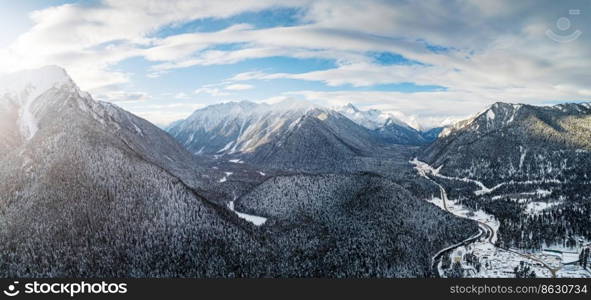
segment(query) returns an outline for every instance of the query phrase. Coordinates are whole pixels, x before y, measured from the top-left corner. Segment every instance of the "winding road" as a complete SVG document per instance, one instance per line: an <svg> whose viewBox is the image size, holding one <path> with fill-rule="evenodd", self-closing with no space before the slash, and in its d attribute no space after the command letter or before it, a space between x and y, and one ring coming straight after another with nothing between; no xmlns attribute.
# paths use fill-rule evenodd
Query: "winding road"
<svg viewBox="0 0 591 300"><path fill-rule="evenodd" d="M424 171L419 171L419 175L424 177L439 187L444 210L461 218L469 219L477 222L479 227L479 233L461 242L445 248L436 253L432 260L432 268L438 275L438 269L437 267L442 256L446 253L452 251L457 248L480 240L483 238L490 244L499 249L513 253L522 257L528 259L538 262L552 274L552 278L556 278L556 274L562 267L553 268L542 260L532 255L523 253L507 248L494 245L493 240L496 234L495 230L489 225L483 222L460 215L448 209L447 202L449 200L445 188L427 175Z"/></svg>

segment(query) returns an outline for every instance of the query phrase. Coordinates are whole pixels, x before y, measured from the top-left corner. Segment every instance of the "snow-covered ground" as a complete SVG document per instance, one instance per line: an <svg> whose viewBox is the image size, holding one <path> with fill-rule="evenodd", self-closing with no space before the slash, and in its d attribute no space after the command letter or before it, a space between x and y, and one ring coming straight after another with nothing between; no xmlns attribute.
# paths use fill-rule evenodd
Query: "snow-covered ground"
<svg viewBox="0 0 591 300"><path fill-rule="evenodd" d="M241 218L250 222L257 226L260 226L264 224L267 220L268 219L263 217L237 212L234 208L234 201L232 201L228 203L228 208L235 213Z"/></svg>
<svg viewBox="0 0 591 300"><path fill-rule="evenodd" d="M524 262L535 272L537 277L543 277L548 278L552 277L552 273L547 267L555 269L557 277L564 277L591 278L591 273L583 269L577 265L571 265L563 271L565 267L564 263L571 263L578 259L578 254L570 252L578 250L571 249L569 253L558 254L535 251L527 253L522 253L522 250L514 249L502 249L493 245L497 238L496 234L500 225L497 219L493 216L489 215L482 211L473 211L453 201L447 199L446 204L448 211L458 216L468 218L485 224L489 226L493 229L493 236L490 241L486 238L482 238L476 242L470 244L466 246L461 246L455 249L450 256L452 261L460 261L466 272L466 277L487 278L499 278L514 277L514 268L520 265L520 262ZM476 256L481 264L479 272L472 266L466 263L465 256L468 252ZM428 201L441 208L444 209L443 200L436 197ZM441 264L437 267L442 277L444 276ZM548 267L544 266L545 263Z"/></svg>
<svg viewBox="0 0 591 300"><path fill-rule="evenodd" d="M488 214L481 210L474 211L459 204L447 198L446 202L447 210L455 215L465 218L471 219L485 224L493 229L493 236L491 240L493 243L497 240L496 234L500 225L499 221L493 216ZM443 200L439 198L435 197L427 201L443 209L444 209Z"/></svg>
<svg viewBox="0 0 591 300"><path fill-rule="evenodd" d="M525 210L527 214L535 215L540 213L550 208L559 204L558 202L528 202L526 206Z"/></svg>
<svg viewBox="0 0 591 300"><path fill-rule="evenodd" d="M218 181L221 183L223 183L227 181L227 178L233 174L233 172L224 172L225 174L225 176Z"/></svg>
<svg viewBox="0 0 591 300"><path fill-rule="evenodd" d="M514 272L515 267L518 267L523 260L536 274L537 277L547 278L552 277L551 272L539 262L534 260L525 258L513 252L507 251L496 247L492 244L482 240L466 246L460 247L454 250L450 257L452 261L460 261L465 271L465 276L475 278L506 278L515 277ZM468 253L475 255L481 265L479 270L468 264L465 258Z"/></svg>
<svg viewBox="0 0 591 300"><path fill-rule="evenodd" d="M458 247L455 245L442 250L443 251L450 248L455 248L450 254L451 262L460 261L464 270L465 276L480 278L501 278L514 277L514 269L523 262L529 266L531 270L535 272L537 277L552 277L591 278L591 272L576 264L564 265L566 263L571 263L577 261L579 249L561 249L562 253L543 251L531 251L526 253L518 249L503 249L494 245L497 239L497 234L500 224L497 219L481 210L475 212L448 198L447 193L443 187L427 175L448 179L455 179L475 183L481 187L481 192L494 190L498 187L489 189L481 183L472 179L447 177L438 173L441 168L435 169L423 162L418 161L415 157L412 163L419 174L439 186L441 195L427 200L431 203L457 216L474 220L479 222L481 230L492 231L492 239L484 235L478 241ZM529 202L527 211L537 211L545 209L554 204L550 202ZM479 270L466 262L466 253L474 254L481 265ZM441 260L437 267L440 277L445 277L445 270L441 267ZM548 191L538 190L531 194L542 196L549 195Z"/></svg>
<svg viewBox="0 0 591 300"><path fill-rule="evenodd" d="M591 271L582 269L579 265L565 265L556 273L556 277L561 278L591 278Z"/></svg>
<svg viewBox="0 0 591 300"><path fill-rule="evenodd" d="M457 177L447 176L440 173L441 168L442 169L443 165L436 169L425 163L420 161L416 158L409 162L415 166L415 168L421 176L433 175L432 176L441 178L449 180L455 180L470 183L477 185L480 189L473 192L478 196L492 193L499 188L508 185L515 185L546 184L561 184L560 180L552 179L533 180L521 181L509 181L500 183L492 187L488 187L481 182L477 180L469 178L461 177ZM551 191L537 190L532 193L551 193Z"/></svg>
<svg viewBox="0 0 591 300"><path fill-rule="evenodd" d="M486 187L482 182L468 178L452 177L440 174L440 171L443 165L436 169L425 163L420 161L416 158L409 162L415 165L415 169L418 171L421 176L425 176L430 175L441 178L451 180L456 180L475 184L481 188L473 193L477 195L487 194L490 193L503 185L503 183L491 188Z"/></svg>

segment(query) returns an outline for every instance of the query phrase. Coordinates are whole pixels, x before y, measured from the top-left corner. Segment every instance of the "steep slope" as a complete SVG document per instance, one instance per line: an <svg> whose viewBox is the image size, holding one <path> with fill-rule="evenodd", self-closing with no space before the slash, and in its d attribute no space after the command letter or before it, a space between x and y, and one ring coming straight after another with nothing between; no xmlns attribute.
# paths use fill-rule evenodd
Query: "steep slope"
<svg viewBox="0 0 591 300"><path fill-rule="evenodd" d="M438 139L439 134L443 131L445 127L436 127L423 131L422 132L422 136L424 140L428 143L431 143Z"/></svg>
<svg viewBox="0 0 591 300"><path fill-rule="evenodd" d="M4 93L0 107L4 115L2 126L20 130L11 135L3 135L0 140L6 152L0 159L0 277L272 277L299 276L360 277L424 276L429 274L430 257L435 249L461 239L476 227L416 200L401 187L374 175L329 175L325 178L291 177L269 180L249 193L250 201L240 200L236 208L240 215L231 210L234 198L220 197L212 202L210 196L224 190L215 171L203 166L222 166L216 162L197 161L167 134L149 123L113 105L94 101L87 93L81 92L71 80L52 80L66 73L62 69L53 67L45 70L48 83L34 97L23 102L18 96L27 92ZM342 130L361 136L365 131L349 120L350 128L340 125L339 116L323 116L325 112L312 109L293 126L323 128L325 139L340 137ZM268 221L260 228L239 217L254 211L244 203L251 203ZM349 138L343 151L359 151L361 141ZM227 181L232 189L246 192L253 184ZM289 211L260 210L277 208L277 200L292 204ZM25 87L36 86L36 72L32 71L27 75L17 74L22 78L31 77ZM294 183L282 199L275 198L285 186L283 180ZM351 229L363 226L364 230L356 234L338 228L342 224ZM447 235L427 235L434 227L446 231ZM411 220L424 218L428 223L410 224ZM278 142L289 144L292 139L283 137ZM25 106L29 109L26 118L20 113ZM300 208L301 201L315 204ZM246 168L245 176L258 170ZM335 218L322 217L333 213ZM271 156L281 151L269 151Z"/></svg>
<svg viewBox="0 0 591 300"><path fill-rule="evenodd" d="M402 125L389 119L388 119L384 125L376 130L377 133L380 138L387 143L393 144L416 145L422 145L430 143L423 135L422 133L415 129L406 125Z"/></svg>
<svg viewBox="0 0 591 300"><path fill-rule="evenodd" d="M563 104L550 107L538 107L529 105L498 103L472 118L458 123L443 130L438 140L424 151L423 159L435 166L443 165L442 172L461 177L468 177L484 181L493 186L508 179L525 180L559 179L564 176L573 176L573 172L580 175L587 174L589 152L591 148L591 105L587 103L583 104Z"/></svg>
<svg viewBox="0 0 591 300"><path fill-rule="evenodd" d="M339 167L339 162L353 157L376 156L383 154L383 142L369 130L353 122L339 113L309 104L294 102L287 102L271 105L246 102L213 105L197 111L185 120L174 124L166 130L194 154L212 154L238 158L248 162L273 168L288 169L323 170L332 170Z"/></svg>
<svg viewBox="0 0 591 300"><path fill-rule="evenodd" d="M6 97L2 97L4 98L0 98L1 103L0 106L0 158L5 155L9 150L14 148L21 143L22 138L19 127L18 118L18 113L19 107L18 105L8 101Z"/></svg>
<svg viewBox="0 0 591 300"><path fill-rule="evenodd" d="M591 200L590 193L591 163L591 103L563 104L543 107L519 104L495 103L491 107L469 119L460 122L443 130L436 141L418 157L436 169L434 179L451 189L450 197L460 200L466 205L476 208L481 207L500 220L499 243L509 246L531 249L537 249L555 244L572 246L577 244L577 240L591 240Z"/></svg>
<svg viewBox="0 0 591 300"><path fill-rule="evenodd" d="M123 277L194 276L198 277L235 276L258 276L266 271L263 262L257 263L257 252L263 257L261 244L245 229L249 226L226 209L213 205L200 196L200 190L208 184L190 155L168 135L151 124L112 105L96 102L76 87L71 80L50 82L66 72L58 68L41 69L50 84L36 90L36 96L24 103L16 96L27 92L4 94L2 111L15 113L27 106L31 114L24 119L22 114L3 122L9 128L19 128L25 119L34 122L36 130L23 130L14 138L3 136L2 143L7 151L0 159L0 267L0 276L15 277L82 277ZM251 264L237 268L238 262L250 255ZM25 87L37 86L37 76L31 76ZM29 74L16 74L25 80Z"/></svg>

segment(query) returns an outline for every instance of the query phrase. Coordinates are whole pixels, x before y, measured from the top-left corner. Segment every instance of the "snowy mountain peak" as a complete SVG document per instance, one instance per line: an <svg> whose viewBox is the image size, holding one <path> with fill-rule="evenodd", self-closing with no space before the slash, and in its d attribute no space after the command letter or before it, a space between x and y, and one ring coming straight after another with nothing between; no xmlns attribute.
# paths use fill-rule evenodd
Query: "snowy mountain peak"
<svg viewBox="0 0 591 300"><path fill-rule="evenodd" d="M299 100L288 99L272 104L270 104L269 107L274 110L291 110L308 111L314 109L322 109L322 107L310 102L303 100Z"/></svg>
<svg viewBox="0 0 591 300"><path fill-rule="evenodd" d="M64 69L56 66L47 66L38 69L26 70L4 75L0 77L0 94L4 95L7 94L14 96L22 102L24 102L32 100L48 90L55 87L60 87L64 85L74 85L72 80Z"/></svg>
<svg viewBox="0 0 591 300"><path fill-rule="evenodd" d="M353 112L359 112L359 109L352 104L353 103L349 103L343 107L350 110Z"/></svg>
<svg viewBox="0 0 591 300"><path fill-rule="evenodd" d="M510 126L514 126L515 123L529 116L538 116L542 114L550 116L565 115L572 115L591 114L591 105L588 103L566 103L549 106L537 106L525 104L517 104L501 102L496 102L480 112L467 119L458 122L444 129L439 137L444 137L460 130L468 130L474 132L484 133ZM542 118L548 120L548 118Z"/></svg>
<svg viewBox="0 0 591 300"><path fill-rule="evenodd" d="M388 113L375 109L362 110L358 108L351 103L348 103L347 105L339 107L335 107L334 110L342 114L353 121L360 125L372 130L380 128L389 125L394 124L399 125L405 127L412 128L408 124L402 121L398 118L392 114Z"/></svg>
<svg viewBox="0 0 591 300"><path fill-rule="evenodd" d="M186 120L193 121L205 122L206 127L212 126L231 119L243 120L254 119L259 119L269 115L283 115L287 114L302 115L314 110L321 109L321 107L306 101L283 101L271 104L265 103L257 103L248 101L230 102L212 105L197 110Z"/></svg>
<svg viewBox="0 0 591 300"><path fill-rule="evenodd" d="M516 104L500 102L496 102L484 111L477 116L485 118L488 122L495 123L496 126L503 126L507 125L515 120L516 115L523 105L521 104ZM493 122L496 120L494 119L499 119L498 122Z"/></svg>
<svg viewBox="0 0 591 300"><path fill-rule="evenodd" d="M68 86L78 90L76 86L63 68L55 66L48 66L37 69L27 70L0 76L0 102L9 101L19 107L18 115L20 134L27 140L32 138L38 129L37 121L35 117L34 106L34 101L43 94L53 88L60 88L64 86Z"/></svg>
<svg viewBox="0 0 591 300"><path fill-rule="evenodd" d="M391 116L389 116L384 124L384 126L386 126L394 124L409 128L414 129L416 129L399 119L395 117Z"/></svg>
<svg viewBox="0 0 591 300"><path fill-rule="evenodd" d="M439 136L440 137L446 137L457 131L470 128L473 131L480 131L485 132L506 126L513 123L520 109L524 105L520 104L514 104L502 102L496 102L489 106L484 110L473 115L465 120L461 120L443 129Z"/></svg>

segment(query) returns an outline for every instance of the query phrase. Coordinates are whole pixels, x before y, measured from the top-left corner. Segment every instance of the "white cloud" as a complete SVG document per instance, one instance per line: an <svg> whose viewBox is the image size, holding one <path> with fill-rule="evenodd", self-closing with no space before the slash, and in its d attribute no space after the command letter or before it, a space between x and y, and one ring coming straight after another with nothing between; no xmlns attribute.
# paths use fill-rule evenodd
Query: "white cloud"
<svg viewBox="0 0 591 300"><path fill-rule="evenodd" d="M183 92L178 92L180 93L176 93L174 96L175 99L181 99L179 100L185 99L189 99L190 97L189 95Z"/></svg>
<svg viewBox="0 0 591 300"><path fill-rule="evenodd" d="M235 91L239 91L253 89L254 87L253 85L245 84L232 84L225 86L226 91L227 90Z"/></svg>
<svg viewBox="0 0 591 300"><path fill-rule="evenodd" d="M95 97L100 100L112 102L131 102L144 101L150 98L149 94L142 92L136 92L114 91L110 91L105 93L99 94L95 94Z"/></svg>
<svg viewBox="0 0 591 300"><path fill-rule="evenodd" d="M167 104L152 104L144 105L141 109L136 111L136 114L159 126L165 126L175 121L186 118L196 109L202 108L206 105L202 103L171 103Z"/></svg>
<svg viewBox="0 0 591 300"><path fill-rule="evenodd" d="M221 88L220 88L218 84L213 84L215 85L206 85L194 91L195 94L205 94L217 97L226 96L232 95L230 93L226 92Z"/></svg>
<svg viewBox="0 0 591 300"><path fill-rule="evenodd" d="M239 73L229 79L233 81L254 80L268 80L284 78L312 81L321 81L330 86L340 86L348 84L358 87L372 86L382 84L408 82L411 81L418 84L433 85L441 82L434 80L440 76L446 75L444 70L434 67L430 67L419 65L404 65L384 66L367 63L353 63L340 66L332 69L302 73L277 73L269 74L259 71Z"/></svg>
<svg viewBox="0 0 591 300"><path fill-rule="evenodd" d="M423 85L445 86L448 90L428 93L409 93L358 91L327 92L313 91L293 91L298 95L309 99L342 104L353 101L427 119L441 119L469 114L497 100L537 103L549 100L577 100L591 97L589 86L591 63L589 52L591 48L591 19L584 16L568 16L568 9L578 8L585 14L591 10L590 1L510 0L488 1L467 0L447 1L403 1L261 0L195 1L191 0L161 1L124 1L106 0L93 4L67 4L31 13L33 27L6 48L0 49L0 70L6 71L49 64L63 65L81 87L112 101L126 101L148 96L130 92L120 92L131 81L131 75L115 67L119 62L134 57L140 57L152 63L150 78L161 76L178 68L207 65L231 64L249 59L280 56L331 59L337 63L333 69L299 73L269 73L259 70L238 74L225 83L200 87L195 93L222 97L247 86L238 81L286 78L310 81L318 81L337 88L346 85L370 88L374 85L407 82ZM181 25L187 21L208 18L219 19L245 12L274 8L279 6L302 7L300 25L259 29L247 24L237 24L217 32L199 32L176 34L161 38L153 34L162 28ZM573 27L583 30L583 36L570 43L556 43L545 35L546 30L555 28L556 19L563 16L571 18ZM423 65L380 65L366 54L371 51L396 53ZM214 46L227 44L237 45L229 50L220 50Z"/></svg>
<svg viewBox="0 0 591 300"><path fill-rule="evenodd" d="M84 89L92 92L96 89L117 88L129 81L129 77L111 69L117 63L128 58L140 56L155 60L174 60L179 57L200 49L199 43L194 40L190 46L174 46L174 39L182 39L182 35L165 40L173 45L161 45L161 40L149 36L163 26L173 26L192 20L207 18L223 18L249 11L255 11L271 7L300 5L306 1L290 0L286 1L272 0L258 0L254 1L230 0L221 2L211 1L174 0L164 2L153 0L136 0L126 1L104 0L99 3L87 4L66 4L37 11L30 14L33 26L30 30L22 35L7 48L0 50L0 70L5 71L37 67L50 64L65 67L77 83Z"/></svg>

